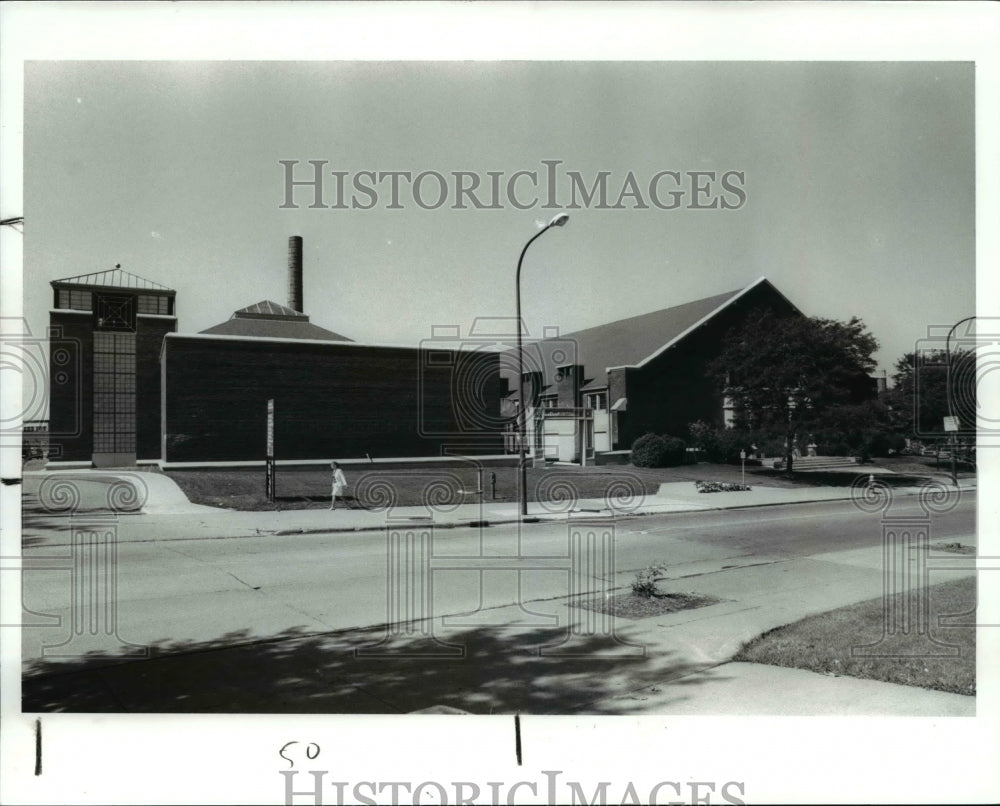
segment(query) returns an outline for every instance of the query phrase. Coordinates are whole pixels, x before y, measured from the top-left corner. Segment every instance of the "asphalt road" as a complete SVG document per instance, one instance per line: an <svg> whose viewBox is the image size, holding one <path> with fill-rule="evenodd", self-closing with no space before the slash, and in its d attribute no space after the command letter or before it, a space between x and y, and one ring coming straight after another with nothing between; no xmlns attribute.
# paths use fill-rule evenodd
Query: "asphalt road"
<svg viewBox="0 0 1000 806"><path fill-rule="evenodd" d="M44 653L48 663L59 663L63 654L75 659L83 650L116 657L129 644L169 650L215 647L245 641L382 624L407 615L450 616L449 624L490 624L490 609L522 601L525 622L552 625L556 608L547 609L545 600L582 592L607 590L598 564L569 572L569 523L528 524L520 536L514 523L481 529L458 528L435 531L431 549L435 571L402 578L399 565L389 568L385 532L360 532L119 543L116 556L89 565L88 569L116 568L116 573L76 586L64 559L68 548L50 545L24 549L29 571L23 574L23 602L30 612L22 641L23 657L29 666ZM614 557L604 558L615 571L613 586L627 588L638 570L657 564L665 568L660 577L679 582L736 565L752 565L878 544L883 530L878 515L862 513L848 501L625 518L614 523ZM932 516L930 540L975 543L975 497L967 495L952 512ZM924 515L916 498L895 503L893 517ZM71 607L71 599L98 592L97 607ZM613 524L594 521L597 535ZM105 598L113 601L110 609L100 607ZM45 571L46 557L54 567ZM411 569L420 564L412 555Z"/></svg>

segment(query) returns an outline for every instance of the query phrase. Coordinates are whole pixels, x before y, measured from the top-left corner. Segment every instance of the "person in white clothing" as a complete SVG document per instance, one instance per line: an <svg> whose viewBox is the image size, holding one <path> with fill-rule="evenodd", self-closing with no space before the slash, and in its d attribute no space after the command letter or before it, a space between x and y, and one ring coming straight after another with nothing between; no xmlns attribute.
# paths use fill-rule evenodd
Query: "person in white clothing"
<svg viewBox="0 0 1000 806"><path fill-rule="evenodd" d="M331 462L332 478L332 488L331 505L330 510L336 509L338 497L344 498L347 484L345 475L336 461ZM344 503L346 509L346 499Z"/></svg>

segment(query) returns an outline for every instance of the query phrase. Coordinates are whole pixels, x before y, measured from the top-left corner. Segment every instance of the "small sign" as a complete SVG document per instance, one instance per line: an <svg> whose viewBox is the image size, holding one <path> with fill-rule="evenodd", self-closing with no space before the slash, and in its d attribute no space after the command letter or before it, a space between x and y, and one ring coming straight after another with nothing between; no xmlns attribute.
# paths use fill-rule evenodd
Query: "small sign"
<svg viewBox="0 0 1000 806"><path fill-rule="evenodd" d="M959 418L955 416L946 416L943 418L944 422L944 431L949 432L956 432L960 430L959 422Z"/></svg>
<svg viewBox="0 0 1000 806"><path fill-rule="evenodd" d="M274 400L270 398L267 402L267 418L266 441L266 458L274 458Z"/></svg>
<svg viewBox="0 0 1000 806"><path fill-rule="evenodd" d="M275 471L274 448L274 399L269 399L267 403L266 453L265 464L265 488L267 499L272 502L275 498Z"/></svg>
<svg viewBox="0 0 1000 806"><path fill-rule="evenodd" d="M746 452L745 450L741 450L740 452L740 456L741 460L745 460L746 458Z"/></svg>

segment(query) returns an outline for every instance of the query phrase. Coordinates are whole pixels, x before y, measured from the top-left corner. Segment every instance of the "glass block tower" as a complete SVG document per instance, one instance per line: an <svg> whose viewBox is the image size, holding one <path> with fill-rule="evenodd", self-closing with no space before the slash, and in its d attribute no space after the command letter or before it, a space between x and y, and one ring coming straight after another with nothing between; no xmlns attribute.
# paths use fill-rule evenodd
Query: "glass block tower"
<svg viewBox="0 0 1000 806"><path fill-rule="evenodd" d="M159 355L164 335L176 331L175 291L116 267L112 269L53 281L53 308L50 312L50 457L56 461L90 461L96 467L135 465L137 460L160 458L160 376Z"/></svg>

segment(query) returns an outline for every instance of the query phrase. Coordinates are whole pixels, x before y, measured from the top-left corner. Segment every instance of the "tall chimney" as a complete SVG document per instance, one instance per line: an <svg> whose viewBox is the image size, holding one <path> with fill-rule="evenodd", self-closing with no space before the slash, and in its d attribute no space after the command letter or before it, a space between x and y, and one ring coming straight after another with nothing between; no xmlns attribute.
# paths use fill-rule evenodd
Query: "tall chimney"
<svg viewBox="0 0 1000 806"><path fill-rule="evenodd" d="M296 311L303 312L302 241L302 236L290 236L288 243L288 306Z"/></svg>

